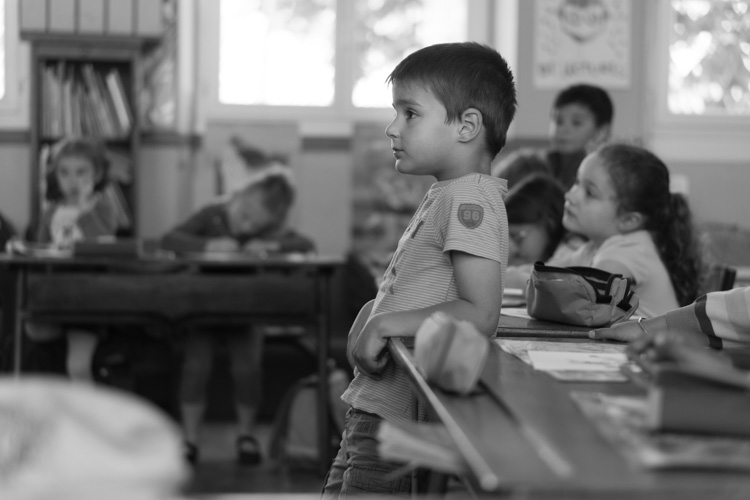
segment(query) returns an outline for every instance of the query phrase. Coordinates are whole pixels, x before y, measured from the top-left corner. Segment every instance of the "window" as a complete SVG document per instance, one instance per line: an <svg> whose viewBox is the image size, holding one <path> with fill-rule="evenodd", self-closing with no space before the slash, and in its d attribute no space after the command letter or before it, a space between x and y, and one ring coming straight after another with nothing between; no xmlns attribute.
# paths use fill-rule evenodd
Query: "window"
<svg viewBox="0 0 750 500"><path fill-rule="evenodd" d="M12 128L28 126L28 107L20 104L25 103L24 96L19 89L26 89L28 61L27 51L22 51L23 46L19 43L18 26L18 0L0 0L0 127L7 128Z"/></svg>
<svg viewBox="0 0 750 500"><path fill-rule="evenodd" d="M649 108L650 146L666 159L693 162L710 162L715 161L746 162L750 152L745 140L750 132L750 4L750 0L669 0L669 1L649 3L649 14L654 14L655 24L652 30L657 50L652 52L652 63L655 106Z"/></svg>
<svg viewBox="0 0 750 500"><path fill-rule="evenodd" d="M378 119L390 114L390 92L385 82L387 75L404 56L422 46L434 43L472 39L489 43L489 12L491 2L484 0L405 0L396 2L389 0L221 0L217 2L201 2L201 24L207 31L202 67L207 92L205 104L206 115L213 118L239 117L248 118L298 117L305 118L351 118L371 117Z"/></svg>
<svg viewBox="0 0 750 500"><path fill-rule="evenodd" d="M674 18L669 49L670 58L668 86L668 110L674 114L738 114L750 116L750 16L748 12L749 2L744 0L720 1L711 2L706 0L672 0L671 5Z"/></svg>

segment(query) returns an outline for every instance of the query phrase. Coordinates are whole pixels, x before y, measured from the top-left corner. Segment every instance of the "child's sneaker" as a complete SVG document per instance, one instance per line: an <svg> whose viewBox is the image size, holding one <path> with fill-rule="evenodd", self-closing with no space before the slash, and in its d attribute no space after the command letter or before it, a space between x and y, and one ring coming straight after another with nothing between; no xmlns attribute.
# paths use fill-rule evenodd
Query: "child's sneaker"
<svg viewBox="0 0 750 500"><path fill-rule="evenodd" d="M239 464L248 465L256 465L260 463L262 458L261 455L260 445L254 437L247 435L242 435L237 438L236 443L237 460Z"/></svg>

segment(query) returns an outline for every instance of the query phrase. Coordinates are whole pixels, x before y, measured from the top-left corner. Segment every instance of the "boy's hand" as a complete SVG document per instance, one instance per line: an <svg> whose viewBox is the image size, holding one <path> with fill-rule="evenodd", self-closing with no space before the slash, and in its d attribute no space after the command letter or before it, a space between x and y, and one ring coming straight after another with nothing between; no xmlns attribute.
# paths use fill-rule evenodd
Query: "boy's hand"
<svg viewBox="0 0 750 500"><path fill-rule="evenodd" d="M374 299L367 302L360 310L349 331L346 354L351 367L355 368L355 363L352 352L355 344L371 313L374 303Z"/></svg>
<svg viewBox="0 0 750 500"><path fill-rule="evenodd" d="M370 375L375 375L382 371L388 362L388 357L383 351L387 343L387 339L383 325L383 320L388 317L386 312L372 317L366 324L355 341L351 353L351 357L355 365L364 373Z"/></svg>
<svg viewBox="0 0 750 500"><path fill-rule="evenodd" d="M205 247L205 251L210 252L231 252L239 250L239 246L236 240L232 238L226 237L216 238L208 240Z"/></svg>

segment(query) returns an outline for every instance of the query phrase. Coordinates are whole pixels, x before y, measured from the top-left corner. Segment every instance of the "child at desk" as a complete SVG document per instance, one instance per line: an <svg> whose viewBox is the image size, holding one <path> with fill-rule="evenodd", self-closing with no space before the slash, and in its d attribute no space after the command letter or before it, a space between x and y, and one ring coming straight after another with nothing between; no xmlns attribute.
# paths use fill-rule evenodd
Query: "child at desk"
<svg viewBox="0 0 750 500"><path fill-rule="evenodd" d="M569 255L548 261L552 266L592 266L633 279L635 292L639 298L639 306L635 314L646 317L658 316L696 299L702 262L693 233L691 212L684 196L669 191L669 172L665 164L651 152L639 147L622 144L610 144L602 147L586 157L579 170L576 184L567 192L563 222L567 229L589 238L585 244ZM528 269L509 269L508 280L518 286L528 280Z"/></svg>
<svg viewBox="0 0 750 500"><path fill-rule="evenodd" d="M50 243L59 248L70 248L75 241L85 238L114 235L118 225L115 211L102 194L108 183L108 173L109 163L104 145L95 139L71 139L58 144L53 154L46 196L50 203L43 213L35 233L35 239L42 243ZM75 380L91 381L93 377L91 365L99 336L85 327L34 322L28 322L26 326L26 333L33 341L50 341L66 334L68 345L66 365L68 374Z"/></svg>
<svg viewBox="0 0 750 500"><path fill-rule="evenodd" d="M410 495L411 475L393 477L403 465L382 459L377 452L377 429L383 419L402 422L413 421L414 397L407 375L392 362L384 351L388 337L413 337L423 321L439 310L456 318L473 322L479 331L488 336L495 334L499 317L507 255L507 219L503 202L506 181L490 176L491 161L505 144L506 134L516 110L516 94L512 73L503 57L490 47L469 42L432 45L414 52L397 65L389 77L396 118L385 128L394 153L396 170L403 174L434 176L437 182L431 186L403 235L382 280L376 298L364 305L350 330L346 355L355 367L355 376L342 398L350 406L339 451L325 480L323 496L328 498L361 493ZM416 418L426 420L425 409L420 406Z"/></svg>
<svg viewBox="0 0 750 500"><path fill-rule="evenodd" d="M276 165L258 171L224 200L204 207L164 236L161 243L162 248L178 252L244 252L261 257L273 253L303 252L308 253L314 251L314 243L286 226L287 214L293 202L294 192L289 168ZM215 341L220 339L227 342L230 355L239 432L236 442L237 460L243 464L256 464L261 461L260 446L253 434L254 423L261 392L262 331L250 327L240 331L225 328L219 331L193 329L187 333L179 393L186 459L193 464L199 459L198 437L205 408L205 389L211 371Z"/></svg>
<svg viewBox="0 0 750 500"><path fill-rule="evenodd" d="M552 176L542 173L537 173L524 178L509 191L505 201L509 227L509 248L508 265L513 266L548 260L554 253L566 232L562 223L565 191L560 183Z"/></svg>
<svg viewBox="0 0 750 500"><path fill-rule="evenodd" d="M689 342L716 349L727 347L750 347L750 286L723 291L710 292L700 297L693 303L652 318L648 318L638 322L630 321L617 324L610 327L593 330L589 333L589 338L624 341L626 342L639 341L643 343L649 338L682 338Z"/></svg>
<svg viewBox="0 0 750 500"><path fill-rule="evenodd" d="M552 107L550 119L550 147L546 150L537 150L526 148L516 151L499 161L493 170L493 174L507 180L509 189L525 176L536 172L543 171L552 175L562 184L565 190L569 189L575 181L577 172L581 162L586 155L608 140L611 134L611 126L614 114L614 107L607 91L598 86L586 84L576 84L563 89L556 97Z"/></svg>

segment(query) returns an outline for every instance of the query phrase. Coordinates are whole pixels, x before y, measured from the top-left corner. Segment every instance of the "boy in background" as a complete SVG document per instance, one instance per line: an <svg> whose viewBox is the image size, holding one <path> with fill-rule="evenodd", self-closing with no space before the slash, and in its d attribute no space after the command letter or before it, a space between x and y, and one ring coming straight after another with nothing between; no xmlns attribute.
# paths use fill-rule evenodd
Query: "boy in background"
<svg viewBox="0 0 750 500"><path fill-rule="evenodd" d="M220 202L208 205L162 237L161 248L181 253L192 252L241 252L261 257L271 254L314 252L314 243L286 226L287 214L293 202L294 190L289 169L269 161L266 167L257 169L241 186ZM249 327L238 330L232 327L210 330L195 328L187 331L179 393L182 426L185 440L185 459L194 465L199 459L199 432L205 409L205 390L212 368L213 354L216 342L227 342L231 363L238 428L238 435L235 443L237 460L240 464L253 465L262 461L261 449L253 431L261 394L261 373L263 334L259 328Z"/></svg>
<svg viewBox="0 0 750 500"><path fill-rule="evenodd" d="M574 184L579 166L584 157L610 138L614 111L613 103L607 91L600 87L587 84L575 84L564 89L555 97L550 116L550 148L545 150L536 150L532 148L524 148L512 153L498 162L493 171L494 175L508 180L508 187L512 188L519 179L529 174L541 171L545 171L557 179L567 191Z"/></svg>
<svg viewBox="0 0 750 500"><path fill-rule="evenodd" d="M492 48L472 42L431 45L406 57L389 76L396 116L386 129L399 173L432 176L436 181L426 194L403 235L382 280L377 296L362 308L349 333L347 354L355 369L355 377L342 397L350 406L339 451L326 478L323 495L328 498L362 493L410 495L411 475L393 478L394 472L403 465L380 459L377 449L377 429L383 419L399 422L413 421L414 396L406 374L390 360L385 350L388 337L413 337L424 320L439 310L457 319L471 321L483 335L493 336L498 324L508 249L508 228L503 198L506 192L506 181L490 176L491 161L505 144L507 131L516 109L516 93L512 74L505 60ZM425 408L419 407L417 419L426 420Z"/></svg>

